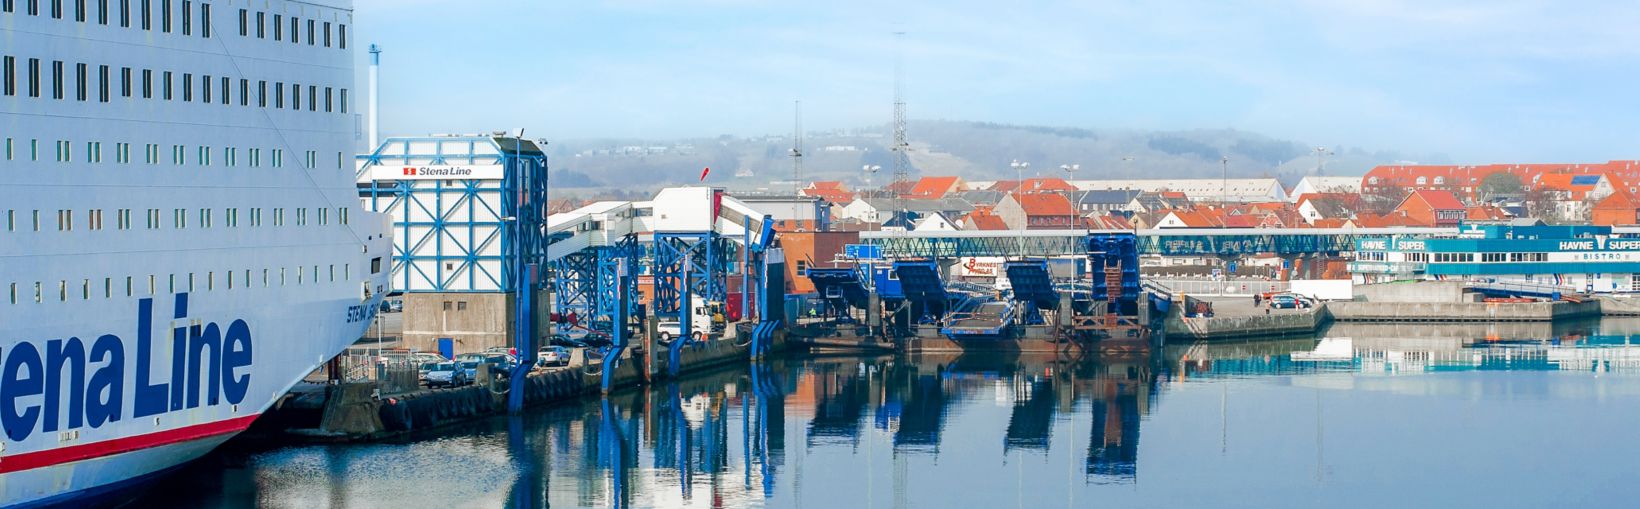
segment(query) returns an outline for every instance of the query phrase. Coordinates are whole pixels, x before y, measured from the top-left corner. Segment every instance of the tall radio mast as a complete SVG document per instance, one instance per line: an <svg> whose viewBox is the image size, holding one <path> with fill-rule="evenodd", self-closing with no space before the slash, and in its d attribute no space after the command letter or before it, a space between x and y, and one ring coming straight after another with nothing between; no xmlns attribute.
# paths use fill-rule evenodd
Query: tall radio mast
<svg viewBox="0 0 1640 509"><path fill-rule="evenodd" d="M893 116L893 143L892 147L894 178L893 190L897 212L901 215L903 223L907 221L903 195L907 190L910 165L908 157L909 145L907 135L906 105L903 95L903 42L905 31L895 32L894 91ZM904 225L909 229L909 224Z"/></svg>
<svg viewBox="0 0 1640 509"><path fill-rule="evenodd" d="M789 153L793 163L792 183L794 196L793 201L793 209L794 230L801 220L800 206L802 179L803 137L801 109L801 101L794 101L794 120L793 143Z"/></svg>

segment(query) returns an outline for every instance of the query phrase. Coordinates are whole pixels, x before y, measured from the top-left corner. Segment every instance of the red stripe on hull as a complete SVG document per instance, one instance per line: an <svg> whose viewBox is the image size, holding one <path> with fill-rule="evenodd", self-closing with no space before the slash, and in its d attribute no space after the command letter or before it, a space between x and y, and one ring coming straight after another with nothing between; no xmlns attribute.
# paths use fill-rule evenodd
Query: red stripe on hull
<svg viewBox="0 0 1640 509"><path fill-rule="evenodd" d="M22 471L112 455L243 431L259 416L246 416L141 435L120 438L98 442L14 455L0 456L0 474Z"/></svg>

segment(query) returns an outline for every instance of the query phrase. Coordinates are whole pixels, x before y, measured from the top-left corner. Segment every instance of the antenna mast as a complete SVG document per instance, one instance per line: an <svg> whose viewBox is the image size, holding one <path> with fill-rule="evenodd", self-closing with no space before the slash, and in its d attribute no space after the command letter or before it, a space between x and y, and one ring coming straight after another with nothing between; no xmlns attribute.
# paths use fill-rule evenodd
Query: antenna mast
<svg viewBox="0 0 1640 509"><path fill-rule="evenodd" d="M894 91L893 116L893 145L891 149L893 153L894 190L895 204L908 231L910 219L905 216L904 196L909 176L908 142L907 135L906 105L903 95L903 42L905 31L895 32Z"/></svg>

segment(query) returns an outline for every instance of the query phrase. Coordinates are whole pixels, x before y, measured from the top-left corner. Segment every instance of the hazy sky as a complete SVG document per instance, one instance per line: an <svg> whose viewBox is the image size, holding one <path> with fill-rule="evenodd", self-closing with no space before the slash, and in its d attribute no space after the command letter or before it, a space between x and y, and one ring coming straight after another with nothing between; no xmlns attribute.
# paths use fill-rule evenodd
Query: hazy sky
<svg viewBox="0 0 1640 509"><path fill-rule="evenodd" d="M1535 1L1295 0L1224 2L1215 0L855 2L639 1L356 0L361 89L368 42L385 47L382 94L384 135L528 128L528 136L561 139L616 137L658 138L790 132L793 100L802 100L808 130L884 125L891 116L895 31L904 31L905 90L910 117L1062 126L1157 129L1236 128L1317 144L1446 153L1459 162L1586 161L1640 157L1640 2Z"/></svg>

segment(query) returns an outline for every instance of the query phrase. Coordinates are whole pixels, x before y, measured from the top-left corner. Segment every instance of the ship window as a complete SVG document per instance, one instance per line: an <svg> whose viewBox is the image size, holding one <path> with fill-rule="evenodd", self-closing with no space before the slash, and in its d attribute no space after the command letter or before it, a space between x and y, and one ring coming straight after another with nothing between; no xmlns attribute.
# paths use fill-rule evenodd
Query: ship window
<svg viewBox="0 0 1640 509"><path fill-rule="evenodd" d="M344 264L344 281L351 279L351 264Z"/></svg>
<svg viewBox="0 0 1640 509"><path fill-rule="evenodd" d="M64 98L64 62L60 61L53 61L53 98L60 100Z"/></svg>
<svg viewBox="0 0 1640 509"><path fill-rule="evenodd" d="M172 28L171 15L171 0L160 0L161 26L162 33L170 33Z"/></svg>
<svg viewBox="0 0 1640 509"><path fill-rule="evenodd" d="M82 280L82 300L89 300L90 292L90 282L89 278Z"/></svg>
<svg viewBox="0 0 1640 509"><path fill-rule="evenodd" d="M263 108L267 107L267 82L264 80L259 80L258 85L258 105Z"/></svg>
<svg viewBox="0 0 1640 509"><path fill-rule="evenodd" d="M347 49L347 28L345 24L339 24L338 27L338 41L340 49Z"/></svg>
<svg viewBox="0 0 1640 509"><path fill-rule="evenodd" d="M299 43L299 19L293 16L289 20L289 40L294 44Z"/></svg>
<svg viewBox="0 0 1640 509"><path fill-rule="evenodd" d="M43 286L41 282L34 282L34 300L37 304L43 302Z"/></svg>
<svg viewBox="0 0 1640 509"><path fill-rule="evenodd" d="M269 286L269 269L264 268L262 271L262 283L264 288Z"/></svg>
<svg viewBox="0 0 1640 509"><path fill-rule="evenodd" d="M76 99L79 101L87 101L88 64L80 63L76 65Z"/></svg>
<svg viewBox="0 0 1640 509"><path fill-rule="evenodd" d="M67 291L66 280L59 280L59 300L66 302L67 298Z"/></svg>
<svg viewBox="0 0 1640 509"><path fill-rule="evenodd" d="M305 267L301 266L298 266L297 276L296 280L298 285L302 284L304 280Z"/></svg>
<svg viewBox="0 0 1640 509"><path fill-rule="evenodd" d="M112 278L105 278L105 298L112 298L112 291L113 287Z"/></svg>
<svg viewBox="0 0 1640 509"><path fill-rule="evenodd" d="M63 15L62 0L51 0L51 10L50 14L53 19L62 19Z"/></svg>
<svg viewBox="0 0 1640 509"><path fill-rule="evenodd" d="M275 108L284 108L284 92L283 83L276 83L274 88L275 96Z"/></svg>
<svg viewBox="0 0 1640 509"><path fill-rule="evenodd" d="M133 296L134 290L133 279L134 278L130 276L126 276L125 281L125 293L127 297Z"/></svg>
<svg viewBox="0 0 1640 509"><path fill-rule="evenodd" d="M333 111L332 105L333 105L333 87L325 87L325 112L329 113Z"/></svg>
<svg viewBox="0 0 1640 509"><path fill-rule="evenodd" d="M228 77L220 77L220 94L221 104L225 105L229 105L231 100L231 79ZM243 93L243 87L242 89L242 95Z"/></svg>
<svg viewBox="0 0 1640 509"><path fill-rule="evenodd" d="M79 22L86 22L86 0L75 0L75 20Z"/></svg>
<svg viewBox="0 0 1640 509"><path fill-rule="evenodd" d="M286 284L286 279L287 269L282 267L279 272L280 278L280 285L283 286Z"/></svg>
<svg viewBox="0 0 1640 509"><path fill-rule="evenodd" d="M328 48L332 46L332 37L331 33L332 23L326 21L323 25L323 46Z"/></svg>
<svg viewBox="0 0 1640 509"><path fill-rule="evenodd" d="M182 79L182 101L192 101L193 97L193 75L190 73L184 73ZM204 93L208 94L208 90ZM208 85L208 80L206 82Z"/></svg>
<svg viewBox="0 0 1640 509"><path fill-rule="evenodd" d="M278 41L282 40L283 28L282 19L282 15L276 13L273 18L274 40Z"/></svg>
<svg viewBox="0 0 1640 509"><path fill-rule="evenodd" d="M211 37L212 28L211 9L211 5L208 3L202 3L201 8L201 36L205 38Z"/></svg>
<svg viewBox="0 0 1640 509"><path fill-rule="evenodd" d="M121 93L122 97L131 98L133 89L132 85L133 75L132 68L128 67L122 67L121 74Z"/></svg>
<svg viewBox="0 0 1640 509"><path fill-rule="evenodd" d="M339 209L338 216L339 214L339 224L345 225L349 224L348 217L348 209L344 207Z"/></svg>
<svg viewBox="0 0 1640 509"><path fill-rule="evenodd" d="M29 97L37 98L40 97L40 60L37 58L29 58L28 63Z"/></svg>
<svg viewBox="0 0 1640 509"><path fill-rule="evenodd" d="M244 36L249 36L249 14L247 9L239 9L239 35Z"/></svg>
<svg viewBox="0 0 1640 509"><path fill-rule="evenodd" d="M38 139L30 139L30 161L38 161Z"/></svg>
<svg viewBox="0 0 1640 509"><path fill-rule="evenodd" d="M16 93L16 68L15 57L11 56L4 56L0 61L0 80L3 80L3 85L0 85L0 92L7 96L14 96Z"/></svg>
<svg viewBox="0 0 1640 509"><path fill-rule="evenodd" d="M200 84L203 103L208 104L212 102L213 98L213 89L211 76L202 74Z"/></svg>
<svg viewBox="0 0 1640 509"><path fill-rule="evenodd" d="M153 72L149 69L143 69L141 82L142 98L147 99L152 99L153 95L152 94Z"/></svg>
<svg viewBox="0 0 1640 509"><path fill-rule="evenodd" d="M249 102L249 97L250 91L248 79L239 79L240 101L240 106L248 106Z"/></svg>
<svg viewBox="0 0 1640 509"><path fill-rule="evenodd" d="M318 223L321 225L328 225L328 208L320 208L316 209L318 213Z"/></svg>
<svg viewBox="0 0 1640 509"><path fill-rule="evenodd" d="M315 32L316 24L315 20L309 19L307 22L307 44L311 46L315 45Z"/></svg>
<svg viewBox="0 0 1640 509"><path fill-rule="evenodd" d="M308 99L309 111L317 111L317 91L318 87L315 85L308 85Z"/></svg>
<svg viewBox="0 0 1640 509"><path fill-rule="evenodd" d="M328 277L330 282L335 282L335 277L334 264L328 265Z"/></svg>
<svg viewBox="0 0 1640 509"><path fill-rule="evenodd" d="M192 19L192 2L189 0L183 0L181 4L182 30L182 35L191 35Z"/></svg>
<svg viewBox="0 0 1640 509"><path fill-rule="evenodd" d="M130 0L120 0L120 22L119 26L123 28L130 28Z"/></svg>
<svg viewBox="0 0 1640 509"><path fill-rule="evenodd" d="M156 283L156 279L154 275L150 274L148 277L148 290L150 295L155 295L157 292Z"/></svg>
<svg viewBox="0 0 1640 509"><path fill-rule="evenodd" d="M13 0L0 0L0 11L10 13L14 11L14 4ZM15 296L12 301L15 303ZM15 294L15 291L12 292Z"/></svg>
<svg viewBox="0 0 1640 509"><path fill-rule="evenodd" d="M230 290L233 289L233 282L234 280L232 271L227 271L225 275L226 288Z"/></svg>
<svg viewBox="0 0 1640 509"><path fill-rule="evenodd" d="M17 283L13 282L9 284L9 298L10 304L17 305ZM10 3L6 2L7 12L10 12Z"/></svg>
<svg viewBox="0 0 1640 509"><path fill-rule="evenodd" d="M301 88L299 84L292 84L291 91L291 95L292 109L297 110L301 110Z"/></svg>
<svg viewBox="0 0 1640 509"><path fill-rule="evenodd" d="M14 140L11 138L6 138L4 145L4 156L6 160L13 160L14 156Z"/></svg>
<svg viewBox="0 0 1640 509"><path fill-rule="evenodd" d="M176 282L176 274L168 274L168 293L175 294L177 285Z"/></svg>
<svg viewBox="0 0 1640 509"><path fill-rule="evenodd" d="M107 65L99 65L99 101L107 104L110 100L110 67Z"/></svg>
<svg viewBox="0 0 1640 509"><path fill-rule="evenodd" d="M193 292L196 290L195 281L195 273L189 273L187 277L187 292Z"/></svg>
<svg viewBox="0 0 1640 509"><path fill-rule="evenodd" d="M256 12L256 37L260 39L265 39L265 12Z"/></svg>
<svg viewBox="0 0 1640 509"><path fill-rule="evenodd" d="M344 88L340 90L340 95L339 99L340 103L340 112L345 114L348 113L348 89Z"/></svg>
<svg viewBox="0 0 1640 509"><path fill-rule="evenodd" d="M99 9L98 22L102 25L107 25L109 18L109 0L99 0Z"/></svg>
<svg viewBox="0 0 1640 509"><path fill-rule="evenodd" d="M141 29L146 31L151 30L151 0L141 0L141 12L140 16L141 22Z"/></svg>

